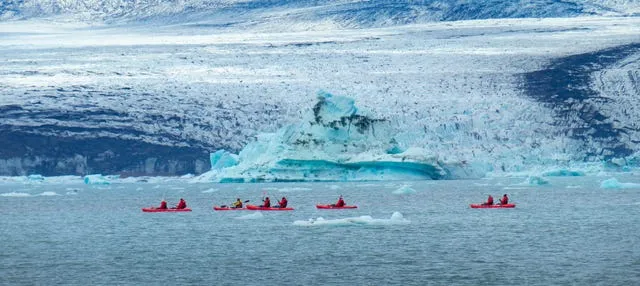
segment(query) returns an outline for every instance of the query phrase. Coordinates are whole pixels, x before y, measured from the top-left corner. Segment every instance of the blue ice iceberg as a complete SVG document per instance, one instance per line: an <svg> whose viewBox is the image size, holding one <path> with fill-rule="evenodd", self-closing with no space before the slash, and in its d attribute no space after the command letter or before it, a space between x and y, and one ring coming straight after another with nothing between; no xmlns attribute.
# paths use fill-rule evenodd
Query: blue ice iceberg
<svg viewBox="0 0 640 286"><path fill-rule="evenodd" d="M403 147L394 137L396 131L387 119L374 118L357 109L352 98L336 96L321 91L317 97L318 101L306 117L299 123L286 126L274 133L263 133L258 135L256 140L246 145L237 156L221 149L211 155L212 169L194 180L199 181L228 182L253 182L312 181L403 180L445 179L454 177L454 173L468 172L465 163L442 163L436 154L419 147Z"/></svg>
<svg viewBox="0 0 640 286"><path fill-rule="evenodd" d="M220 182L247 182L316 181L402 180L443 179L451 176L450 170L461 167L454 164L444 164L438 160L438 156L424 149L417 147L403 148L394 138L394 130L388 120L370 117L357 109L352 99L341 96L335 96L325 92L319 92L318 101L306 118L299 123L286 126L274 133L263 133L258 135L256 140L250 143L237 155L221 150L211 154L212 169L194 180Z"/></svg>

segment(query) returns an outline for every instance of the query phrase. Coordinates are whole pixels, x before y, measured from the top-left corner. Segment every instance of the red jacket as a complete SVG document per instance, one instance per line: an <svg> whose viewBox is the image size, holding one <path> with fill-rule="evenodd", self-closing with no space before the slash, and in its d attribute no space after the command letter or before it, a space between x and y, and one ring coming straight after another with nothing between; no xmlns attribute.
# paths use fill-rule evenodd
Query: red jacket
<svg viewBox="0 0 640 286"><path fill-rule="evenodd" d="M163 200L160 205L159 208L160 209L167 209L167 202Z"/></svg>
<svg viewBox="0 0 640 286"><path fill-rule="evenodd" d="M180 200L180 201L176 207L178 209L185 209L187 206L185 201L184 200Z"/></svg>
<svg viewBox="0 0 640 286"><path fill-rule="evenodd" d="M505 196L504 195L500 201L501 204L508 204L509 199L508 198L506 195Z"/></svg>
<svg viewBox="0 0 640 286"><path fill-rule="evenodd" d="M487 205L493 205L494 203L493 197L489 195L487 202Z"/></svg>
<svg viewBox="0 0 640 286"><path fill-rule="evenodd" d="M288 202L286 198L283 197L279 203L279 207L281 208L285 208L286 207Z"/></svg>
<svg viewBox="0 0 640 286"><path fill-rule="evenodd" d="M267 198L264 200L264 202L262 206L263 207L271 207L270 200L271 199Z"/></svg>
<svg viewBox="0 0 640 286"><path fill-rule="evenodd" d="M339 199L335 205L337 207L343 207L345 204L344 200L341 198L339 198Z"/></svg>

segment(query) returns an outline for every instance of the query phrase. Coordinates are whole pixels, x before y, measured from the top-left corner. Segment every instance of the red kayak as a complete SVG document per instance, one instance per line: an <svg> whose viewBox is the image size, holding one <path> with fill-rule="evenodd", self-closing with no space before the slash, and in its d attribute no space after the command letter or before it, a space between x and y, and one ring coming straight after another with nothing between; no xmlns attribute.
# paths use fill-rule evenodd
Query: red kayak
<svg viewBox="0 0 640 286"><path fill-rule="evenodd" d="M272 211L290 211L294 210L293 208L289 207L282 208L274 207L264 207L248 204L250 205L246 205L246 209L249 210L253 210Z"/></svg>
<svg viewBox="0 0 640 286"><path fill-rule="evenodd" d="M154 207L151 207L147 208L142 208L142 211L145 212L189 212L193 211L189 208L179 209L170 208L166 209L161 209Z"/></svg>
<svg viewBox="0 0 640 286"><path fill-rule="evenodd" d="M478 204L470 204L470 207L473 208L515 208L516 205L514 204L496 204L492 205Z"/></svg>
<svg viewBox="0 0 640 286"><path fill-rule="evenodd" d="M317 204L316 207L318 209L355 209L358 207L354 205L347 205L340 207L334 206L330 204Z"/></svg>
<svg viewBox="0 0 640 286"><path fill-rule="evenodd" d="M247 208L234 208L226 206L223 207L219 206L214 206L213 209L217 211L235 210L247 210Z"/></svg>

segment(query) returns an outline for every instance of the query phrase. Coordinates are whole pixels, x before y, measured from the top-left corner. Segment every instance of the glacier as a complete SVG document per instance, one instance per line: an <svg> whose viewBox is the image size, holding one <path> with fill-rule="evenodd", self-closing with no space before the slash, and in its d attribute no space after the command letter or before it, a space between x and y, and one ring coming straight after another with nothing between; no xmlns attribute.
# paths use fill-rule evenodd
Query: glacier
<svg viewBox="0 0 640 286"><path fill-rule="evenodd" d="M640 4L635 1L455 1L382 2L376 1L124 1L116 0L70 1L17 0L0 2L0 144L0 176L46 176L108 174L139 177L197 175L186 180L255 182L260 181L419 179L452 179L527 173L543 176L563 176L596 173L604 170L629 171L638 167L640 133L637 124L640 69ZM314 106L322 107L320 120L314 117Z"/></svg>

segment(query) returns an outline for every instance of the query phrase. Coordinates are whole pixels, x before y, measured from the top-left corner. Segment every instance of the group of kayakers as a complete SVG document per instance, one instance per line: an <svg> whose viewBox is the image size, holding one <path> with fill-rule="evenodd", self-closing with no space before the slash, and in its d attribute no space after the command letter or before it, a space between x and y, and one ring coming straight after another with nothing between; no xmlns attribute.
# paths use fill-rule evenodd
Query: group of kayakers
<svg viewBox="0 0 640 286"><path fill-rule="evenodd" d="M286 208L288 203L288 200L283 196L280 201L278 201L276 206L273 206L273 208ZM243 208L243 204L242 199L238 198L237 199L231 206L231 208ZM259 207L271 208L271 202L269 197L265 197L263 200L263 204Z"/></svg>
<svg viewBox="0 0 640 286"><path fill-rule="evenodd" d="M187 207L186 201L182 198L180 198L180 200L176 206L171 209L186 209ZM156 209L168 209L167 202L163 199L160 204L160 206Z"/></svg>
<svg viewBox="0 0 640 286"><path fill-rule="evenodd" d="M505 205L508 204L509 200L508 195L506 194L504 194L502 198L501 198L499 202L501 205ZM492 196L490 195L489 194L487 201L482 205L494 205L494 200Z"/></svg>
<svg viewBox="0 0 640 286"><path fill-rule="evenodd" d="M287 198L283 196L277 204L274 208L286 208L288 204ZM171 209L183 209L187 208L186 201L181 197L180 200L176 206ZM243 202L239 197L235 202L231 204L230 208L243 208ZM338 207L342 207L346 205L344 200L342 196L340 196L337 202L330 206ZM263 203L260 207L272 208L269 196L263 199ZM159 207L156 209L168 209L166 200L162 200Z"/></svg>

